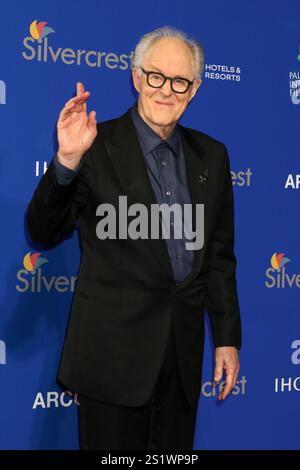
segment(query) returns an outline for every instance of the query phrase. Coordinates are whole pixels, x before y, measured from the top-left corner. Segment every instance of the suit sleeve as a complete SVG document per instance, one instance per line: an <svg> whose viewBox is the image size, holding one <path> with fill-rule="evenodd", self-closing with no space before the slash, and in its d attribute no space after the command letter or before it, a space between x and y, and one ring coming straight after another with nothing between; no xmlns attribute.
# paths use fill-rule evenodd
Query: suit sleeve
<svg viewBox="0 0 300 470"><path fill-rule="evenodd" d="M57 182L60 184L69 184L77 175L79 170L82 163L82 158L79 165L75 170L73 170L68 168L61 163L58 159L57 153L54 158L55 171L56 175Z"/></svg>
<svg viewBox="0 0 300 470"><path fill-rule="evenodd" d="M226 147L224 145L224 160L221 181L217 219L211 245L210 264L206 285L207 301L206 306L212 328L213 339L215 347L224 346L234 346L241 349L241 322L236 280L236 258L234 252L234 203L232 183L229 160Z"/></svg>
<svg viewBox="0 0 300 470"><path fill-rule="evenodd" d="M75 229L75 222L78 217L80 211L85 207L89 200L90 196L90 182L92 167L91 157L88 151L82 158L82 163L78 171L68 184L59 184L60 179L57 174L55 162L55 155L52 159L47 170L40 180L28 205L26 212L26 220L30 236L32 241L43 244L55 244L60 241L63 237Z"/></svg>

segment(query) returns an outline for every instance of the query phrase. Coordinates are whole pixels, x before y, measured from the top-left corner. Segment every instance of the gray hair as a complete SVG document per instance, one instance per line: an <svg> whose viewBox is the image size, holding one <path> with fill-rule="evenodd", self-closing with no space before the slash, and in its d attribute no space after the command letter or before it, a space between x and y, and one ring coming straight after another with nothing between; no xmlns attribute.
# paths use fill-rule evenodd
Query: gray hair
<svg viewBox="0 0 300 470"><path fill-rule="evenodd" d="M167 37L176 38L183 41L189 48L192 54L194 66L194 78L201 78L202 73L204 65L204 54L202 46L195 38L188 37L186 33L174 27L168 26L163 26L145 34L141 38L135 49L131 64L131 68L137 68L141 67L144 55L156 41L162 38Z"/></svg>

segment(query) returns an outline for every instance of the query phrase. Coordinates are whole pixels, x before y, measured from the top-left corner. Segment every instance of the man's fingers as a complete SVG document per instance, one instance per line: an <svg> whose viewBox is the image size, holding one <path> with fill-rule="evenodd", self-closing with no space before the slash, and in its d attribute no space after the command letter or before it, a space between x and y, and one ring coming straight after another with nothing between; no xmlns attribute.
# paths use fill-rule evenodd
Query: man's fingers
<svg viewBox="0 0 300 470"><path fill-rule="evenodd" d="M77 96L82 95L85 91L84 86L82 82L77 82Z"/></svg>
<svg viewBox="0 0 300 470"><path fill-rule="evenodd" d="M89 92L85 92L84 86L82 82L77 82L77 97L83 96L87 96L87 93L89 93ZM83 108L86 113L87 110L86 101L84 101L83 104ZM81 111L81 107L80 109L76 109L76 111Z"/></svg>
<svg viewBox="0 0 300 470"><path fill-rule="evenodd" d="M234 378L234 387L236 385L238 378L239 371L239 367L238 367L235 373Z"/></svg>
<svg viewBox="0 0 300 470"><path fill-rule="evenodd" d="M225 387L220 391L219 398L224 400L232 390L236 384L239 370L239 361L236 347L227 347L225 346L216 348L215 357L215 371L214 380L218 383L222 375L224 368L226 372L226 380Z"/></svg>
<svg viewBox="0 0 300 470"><path fill-rule="evenodd" d="M74 97L67 102L62 110L61 109L60 116L60 120L62 121L66 119L71 113L76 112L81 112L83 108L86 112L86 101L90 95L89 92L85 92L83 95Z"/></svg>
<svg viewBox="0 0 300 470"><path fill-rule="evenodd" d="M75 103L73 104L71 104L63 108L60 113L59 118L60 122L64 121L71 116L74 111L75 107Z"/></svg>
<svg viewBox="0 0 300 470"><path fill-rule="evenodd" d="M87 124L89 128L93 128L95 127L97 123L96 118L96 111L91 111L88 116L88 119Z"/></svg>
<svg viewBox="0 0 300 470"><path fill-rule="evenodd" d="M221 364L216 364L214 374L214 380L217 384L221 379L223 374L223 368Z"/></svg>
<svg viewBox="0 0 300 470"><path fill-rule="evenodd" d="M225 388L221 391L219 395L219 399L223 399L224 400L228 395L230 393L234 386L234 381L235 375L234 371L228 371L226 377L226 381Z"/></svg>
<svg viewBox="0 0 300 470"><path fill-rule="evenodd" d="M83 94L79 95L76 96L67 101L65 105L65 108L75 103L75 104L84 102L89 98L90 94L90 92L89 91L85 91Z"/></svg>
<svg viewBox="0 0 300 470"><path fill-rule="evenodd" d="M78 95L70 100L72 106L73 101L76 105L77 105L74 110L78 112L82 110L82 107L85 111L87 110L86 103L86 102L90 95L90 92L86 91L85 91L80 95Z"/></svg>

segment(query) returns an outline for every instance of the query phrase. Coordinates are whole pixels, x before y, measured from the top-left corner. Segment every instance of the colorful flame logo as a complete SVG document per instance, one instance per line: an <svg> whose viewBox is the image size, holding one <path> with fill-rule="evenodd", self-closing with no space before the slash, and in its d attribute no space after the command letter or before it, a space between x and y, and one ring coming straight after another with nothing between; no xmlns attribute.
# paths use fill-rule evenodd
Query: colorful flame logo
<svg viewBox="0 0 300 470"><path fill-rule="evenodd" d="M273 269L279 270L287 263L291 261L289 258L285 257L284 258L285 253L279 253L277 254L276 252L272 255L271 260L271 265Z"/></svg>
<svg viewBox="0 0 300 470"><path fill-rule="evenodd" d="M30 28L30 33L33 39L37 40L38 39L42 39L48 35L49 34L55 32L52 28L44 26L48 23L44 21L37 23L37 20L35 20L31 23Z"/></svg>
<svg viewBox="0 0 300 470"><path fill-rule="evenodd" d="M46 258L40 257L40 253L36 253L32 254L29 252L24 256L23 260L23 264L26 270L30 272L33 272L38 268L49 261Z"/></svg>

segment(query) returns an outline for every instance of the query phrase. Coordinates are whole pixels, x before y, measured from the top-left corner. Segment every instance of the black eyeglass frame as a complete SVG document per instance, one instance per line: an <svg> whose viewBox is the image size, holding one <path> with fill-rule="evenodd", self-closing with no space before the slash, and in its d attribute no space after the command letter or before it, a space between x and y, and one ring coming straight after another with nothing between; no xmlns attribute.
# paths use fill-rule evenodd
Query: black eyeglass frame
<svg viewBox="0 0 300 470"><path fill-rule="evenodd" d="M163 87L166 82L166 80L170 80L171 86L172 91L179 94L183 94L187 92L190 86L194 83L195 79L192 81L182 77L178 76L172 77L168 77L161 73L162 72L150 71L146 71L143 67L138 67L146 74L147 78L147 83L150 87L158 89ZM152 73L162 76L164 80L162 84L159 86L154 86L149 83L149 75ZM173 85L173 80L176 80L174 79L179 79L183 80L188 83L187 87L185 91L178 91L174 90Z"/></svg>

